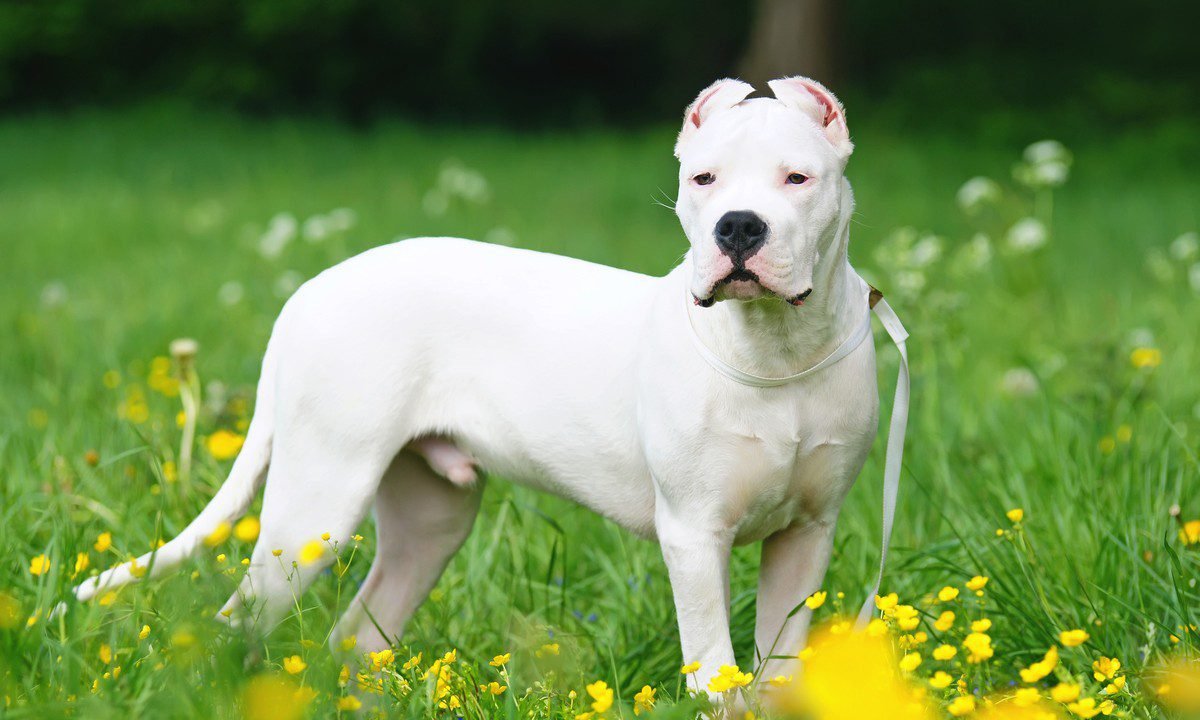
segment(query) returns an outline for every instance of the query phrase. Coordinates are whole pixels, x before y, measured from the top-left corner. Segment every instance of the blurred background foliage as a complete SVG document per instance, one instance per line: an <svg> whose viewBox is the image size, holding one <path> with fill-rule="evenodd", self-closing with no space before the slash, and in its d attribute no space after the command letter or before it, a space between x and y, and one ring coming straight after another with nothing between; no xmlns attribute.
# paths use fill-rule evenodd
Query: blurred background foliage
<svg viewBox="0 0 1200 720"><path fill-rule="evenodd" d="M525 126L630 122L673 115L714 77L736 73L754 75L763 67L753 54L780 8L812 8L816 18L807 32L796 32L796 52L818 49L822 57L805 61L812 74L837 86L844 99L904 97L904 117L923 123L957 123L991 109L1026 112L1052 105L1084 126L1192 113L1197 109L1196 82L1200 67L1193 34L1200 21L1200 4L1171 0L1143 7L1083 0L984 2L946 0L888 3L871 0L761 0L757 2L608 0L602 3L569 3L553 0L498 3L487 0L186 0L4 0L0 2L0 109L55 108L122 102L166 96L257 113L313 113L364 122L398 111L409 117Z"/></svg>

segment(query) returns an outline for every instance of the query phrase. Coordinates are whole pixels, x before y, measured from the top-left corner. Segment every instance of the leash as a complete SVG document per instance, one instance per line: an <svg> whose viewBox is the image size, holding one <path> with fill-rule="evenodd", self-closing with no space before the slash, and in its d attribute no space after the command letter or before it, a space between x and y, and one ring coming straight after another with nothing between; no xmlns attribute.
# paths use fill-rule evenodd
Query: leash
<svg viewBox="0 0 1200 720"><path fill-rule="evenodd" d="M862 320L853 332L829 355L813 366L796 374L778 378L761 377L737 369L720 358L703 343L696 332L685 304L685 316L691 339L701 357L717 372L740 384L761 388L781 386L819 372L833 365L851 353L870 335L872 312L876 316L899 351L900 362L885 455L882 508L882 537L880 566L874 585L858 615L856 628L863 629L871 619L875 608L874 600L880 589L890 546L898 494L910 400L910 379L906 342L908 334L899 318L878 290L868 285L868 308Z"/></svg>

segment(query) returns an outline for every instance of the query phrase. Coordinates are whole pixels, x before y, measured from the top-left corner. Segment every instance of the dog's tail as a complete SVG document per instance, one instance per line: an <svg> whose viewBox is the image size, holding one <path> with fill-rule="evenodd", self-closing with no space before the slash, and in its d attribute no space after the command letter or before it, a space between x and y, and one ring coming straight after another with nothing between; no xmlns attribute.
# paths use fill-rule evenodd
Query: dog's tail
<svg viewBox="0 0 1200 720"><path fill-rule="evenodd" d="M101 592L110 590L135 582L142 577L157 577L176 567L193 555L203 542L223 525L232 522L244 513L263 484L270 461L275 424L275 359L269 342L265 353L257 391L255 411L242 448L234 463L227 479L201 513L177 536L157 550L110 569L74 588L74 593L79 602L85 602Z"/></svg>

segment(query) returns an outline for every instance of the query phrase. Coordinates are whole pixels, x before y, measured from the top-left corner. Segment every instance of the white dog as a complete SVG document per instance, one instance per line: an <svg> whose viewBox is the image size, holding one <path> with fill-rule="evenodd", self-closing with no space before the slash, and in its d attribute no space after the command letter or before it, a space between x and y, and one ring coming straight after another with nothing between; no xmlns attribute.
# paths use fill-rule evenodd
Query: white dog
<svg viewBox="0 0 1200 720"><path fill-rule="evenodd" d="M332 558L331 553L287 576L302 548L325 533L344 544L373 507L378 531L377 557L335 635L357 634L361 648L378 649L396 638L470 531L480 503L477 468L572 499L661 546L677 606L683 661L702 663L692 681L698 689L735 656L730 642L728 561L732 545L763 541L755 642L767 676L789 672L804 643L810 612L791 613L822 585L839 510L875 439L878 413L875 353L869 335L868 289L846 260L853 197L843 172L852 147L840 101L811 79L789 78L770 82L775 98L746 99L753 88L735 79L713 83L688 108L675 151L681 163L677 213L691 245L684 263L664 277L650 277L568 258L448 238L412 239L368 251L312 278L285 304L265 351L254 419L228 480L201 514L153 557L153 575L178 565L220 524L239 518L266 479L260 538L240 588L225 608L235 619L256 611L273 623ZM77 587L78 600L133 579L125 564ZM893 504L900 450L891 444L886 483ZM903 330L888 310L884 321L903 351ZM898 402L907 405L904 369ZM891 522L885 502L885 550Z"/></svg>

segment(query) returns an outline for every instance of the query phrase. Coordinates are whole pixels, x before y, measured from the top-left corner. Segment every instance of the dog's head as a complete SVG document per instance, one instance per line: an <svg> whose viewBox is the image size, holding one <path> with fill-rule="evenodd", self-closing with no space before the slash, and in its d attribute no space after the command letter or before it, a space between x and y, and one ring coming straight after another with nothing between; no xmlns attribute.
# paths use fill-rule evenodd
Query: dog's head
<svg viewBox="0 0 1200 720"><path fill-rule="evenodd" d="M674 152L680 161L680 184L676 212L689 239L693 272L690 289L698 305L706 306L723 299L752 299L771 294L798 306L812 293L814 267L836 238L843 201L844 170L852 149L843 108L837 98L820 84L807 78L793 77L769 82L774 98L746 99L754 88L738 80L720 80L704 90L688 108Z"/></svg>

